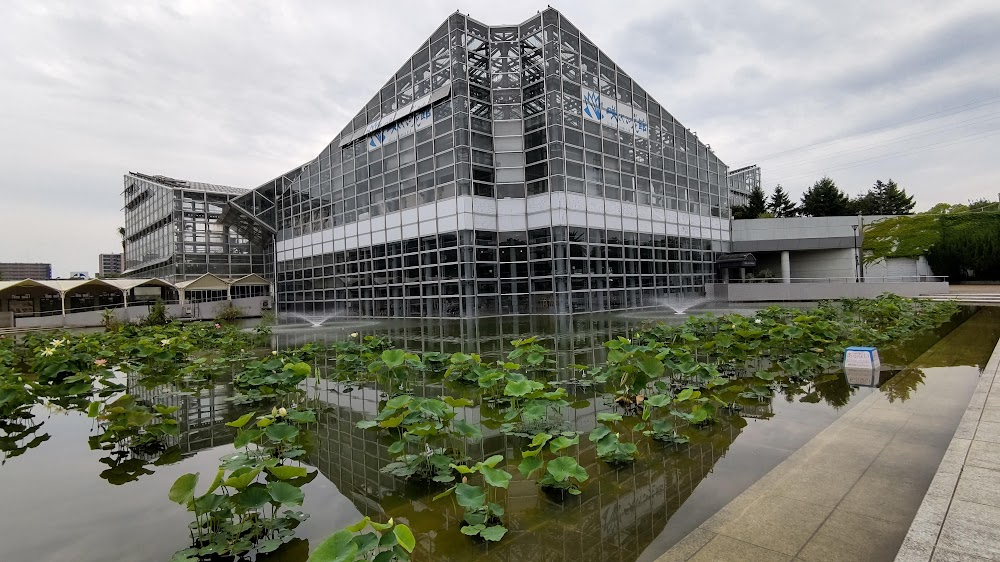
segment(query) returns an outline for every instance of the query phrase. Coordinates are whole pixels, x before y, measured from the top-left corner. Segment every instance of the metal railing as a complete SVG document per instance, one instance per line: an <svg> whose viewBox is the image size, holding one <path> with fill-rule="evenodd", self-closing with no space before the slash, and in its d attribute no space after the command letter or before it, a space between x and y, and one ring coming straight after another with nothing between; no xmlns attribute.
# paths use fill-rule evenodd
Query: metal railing
<svg viewBox="0 0 1000 562"><path fill-rule="evenodd" d="M872 277L866 275L863 281L855 277L828 277L806 278L790 278L789 283L902 283L927 282L948 282L948 276L919 275L913 276L890 276ZM772 278L730 279L729 283L737 284L742 283L783 283L782 277Z"/></svg>

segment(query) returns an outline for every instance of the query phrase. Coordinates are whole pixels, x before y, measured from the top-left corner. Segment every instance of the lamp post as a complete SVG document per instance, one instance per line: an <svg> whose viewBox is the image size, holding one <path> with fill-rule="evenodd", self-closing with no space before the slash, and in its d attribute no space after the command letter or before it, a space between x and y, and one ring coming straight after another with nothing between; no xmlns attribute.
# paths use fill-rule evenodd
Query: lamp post
<svg viewBox="0 0 1000 562"><path fill-rule="evenodd" d="M855 233L860 233L862 245L858 251L858 264L860 276L860 282L863 283L865 282L865 275L863 259L861 257L860 252L863 251L863 239L864 221L863 216L859 211L858 220L859 218L860 228ZM857 247L857 240L855 244Z"/></svg>
<svg viewBox="0 0 1000 562"><path fill-rule="evenodd" d="M856 279L856 283L860 281L859 269L860 259L859 261L857 238L858 224L853 224L852 228L854 232L854 255Z"/></svg>

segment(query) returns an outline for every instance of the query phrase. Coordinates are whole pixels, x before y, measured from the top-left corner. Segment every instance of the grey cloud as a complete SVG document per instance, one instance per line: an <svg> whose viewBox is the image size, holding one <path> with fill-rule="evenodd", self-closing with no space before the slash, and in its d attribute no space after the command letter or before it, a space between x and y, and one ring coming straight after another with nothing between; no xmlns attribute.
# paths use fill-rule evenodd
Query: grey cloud
<svg viewBox="0 0 1000 562"><path fill-rule="evenodd" d="M0 164L6 174L0 197L9 220L0 221L0 240L19 239L44 216L57 236L36 239L31 257L54 261L57 271L94 268L96 253L116 248L122 172L130 169L231 185L254 186L315 156L456 7L455 0L371 3L312 1L290 4L258 0L210 3L29 2L0 4L0 16L7 24L0 38ZM637 2L609 7L607 3L569 2L554 5L680 121L695 130L729 163L864 130L997 94L1000 15L989 0L947 3L846 1L830 4L771 0L698 3ZM996 137L914 158L901 158L834 173L845 186L867 186L874 174L893 175L923 201L963 200L991 189L987 163L998 145ZM470 0L456 0L460 11L489 24L521 23L546 4L521 0L487 4ZM23 246L4 244L0 259L23 258ZM877 47L854 48L863 38ZM962 187L939 190L947 181Z"/></svg>

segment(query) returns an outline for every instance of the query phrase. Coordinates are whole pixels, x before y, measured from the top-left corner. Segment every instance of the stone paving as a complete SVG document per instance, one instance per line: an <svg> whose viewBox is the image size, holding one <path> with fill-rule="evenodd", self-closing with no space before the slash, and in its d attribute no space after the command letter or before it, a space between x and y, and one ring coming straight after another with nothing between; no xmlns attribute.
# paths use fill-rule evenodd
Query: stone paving
<svg viewBox="0 0 1000 562"><path fill-rule="evenodd" d="M896 562L904 562L1000 560L1000 378L996 375L1000 366L1000 341L984 370L968 407L896 557Z"/></svg>
<svg viewBox="0 0 1000 562"><path fill-rule="evenodd" d="M872 393L655 561L831 561L892 560L904 539L953 435L977 382L969 367L939 367L929 372L908 400L891 399L885 391ZM983 329L974 316L925 353L912 365L926 367L954 364L945 357L960 348L951 344ZM975 503L975 510L996 509L995 513L974 528L974 532L986 534L990 525L999 538L1000 507ZM925 377L920 368L909 368L886 384L918 383L906 377ZM979 455L1000 466L997 448L982 448ZM956 514L956 528L977 514L971 509ZM1000 416L992 430L1000 443ZM983 314L983 321L996 322L993 313ZM959 429L965 434L970 430L964 425Z"/></svg>

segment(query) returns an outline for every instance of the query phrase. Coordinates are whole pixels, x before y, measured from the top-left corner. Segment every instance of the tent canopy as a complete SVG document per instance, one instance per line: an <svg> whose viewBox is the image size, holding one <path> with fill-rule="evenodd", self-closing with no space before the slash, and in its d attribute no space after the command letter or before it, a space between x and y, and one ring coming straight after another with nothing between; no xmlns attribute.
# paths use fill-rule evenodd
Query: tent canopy
<svg viewBox="0 0 1000 562"><path fill-rule="evenodd" d="M752 253L723 253L718 256L716 260L716 267L724 269L728 269L749 268L756 267L756 260Z"/></svg>
<svg viewBox="0 0 1000 562"><path fill-rule="evenodd" d="M228 290L229 284L227 281L211 273L206 273L193 280L176 283L175 286L180 290L186 291L197 290Z"/></svg>
<svg viewBox="0 0 1000 562"><path fill-rule="evenodd" d="M265 285L270 286L270 282L265 278L257 274L252 274L230 281L230 284L235 286L256 285Z"/></svg>

